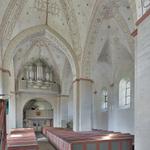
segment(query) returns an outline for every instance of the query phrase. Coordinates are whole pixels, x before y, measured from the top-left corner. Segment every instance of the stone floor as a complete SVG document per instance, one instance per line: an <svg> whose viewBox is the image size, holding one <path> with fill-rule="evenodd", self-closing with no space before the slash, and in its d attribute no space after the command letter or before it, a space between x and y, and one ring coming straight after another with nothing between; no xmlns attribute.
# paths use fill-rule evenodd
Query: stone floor
<svg viewBox="0 0 150 150"><path fill-rule="evenodd" d="M38 142L39 146L39 150L57 150L47 141L40 141Z"/></svg>
<svg viewBox="0 0 150 150"><path fill-rule="evenodd" d="M40 133L36 133L37 140L39 145L39 150L57 150L47 141L49 140Z"/></svg>

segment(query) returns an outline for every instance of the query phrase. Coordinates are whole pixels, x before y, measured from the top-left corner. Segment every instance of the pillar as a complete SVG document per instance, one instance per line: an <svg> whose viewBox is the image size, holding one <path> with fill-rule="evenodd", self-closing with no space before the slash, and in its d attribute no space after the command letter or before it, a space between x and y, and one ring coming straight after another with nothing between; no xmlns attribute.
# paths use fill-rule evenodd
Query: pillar
<svg viewBox="0 0 150 150"><path fill-rule="evenodd" d="M67 127L68 117L68 104L69 96L67 95L61 95L60 98L60 121L61 127L66 128Z"/></svg>
<svg viewBox="0 0 150 150"><path fill-rule="evenodd" d="M57 100L56 105L54 109L54 113L53 111L54 118L52 119L54 119L53 122L54 120L53 126L56 127L61 127L60 122L60 97L58 96L56 100L56 102Z"/></svg>
<svg viewBox="0 0 150 150"><path fill-rule="evenodd" d="M73 83L73 116L73 130L76 131L91 131L92 129L92 97L93 97L92 93L93 89L92 90L93 81L89 79L85 79L81 78L80 79L76 79Z"/></svg>
<svg viewBox="0 0 150 150"><path fill-rule="evenodd" d="M79 80L77 80L73 82L73 130L75 131L79 131Z"/></svg>
<svg viewBox="0 0 150 150"><path fill-rule="evenodd" d="M148 150L150 147L150 141L149 143L150 135L150 17L148 14L146 18L145 18L142 17L139 24L138 22L138 28L137 43L137 47L135 55L135 65L136 63L135 70L135 85L136 83L135 90L135 150ZM141 20L144 19L146 20Z"/></svg>
<svg viewBox="0 0 150 150"><path fill-rule="evenodd" d="M16 106L15 91L15 86L14 88L15 83L13 82L15 82L14 78L8 69L3 69L3 75L2 79L3 83L2 82L3 90L3 94L7 96L8 98L8 111L9 109L7 116L6 115L7 129L8 134L11 128L16 128Z"/></svg>
<svg viewBox="0 0 150 150"><path fill-rule="evenodd" d="M4 94L3 93L2 80L2 71L0 69L0 95Z"/></svg>
<svg viewBox="0 0 150 150"><path fill-rule="evenodd" d="M2 81L2 71L3 73L2 64L2 50L0 50L0 94L3 94L3 90Z"/></svg>
<svg viewBox="0 0 150 150"><path fill-rule="evenodd" d="M25 98L20 94L19 93L16 97L16 127L19 128L23 128L23 110L24 108L23 109L24 105L22 103L23 99L22 101L22 97Z"/></svg>

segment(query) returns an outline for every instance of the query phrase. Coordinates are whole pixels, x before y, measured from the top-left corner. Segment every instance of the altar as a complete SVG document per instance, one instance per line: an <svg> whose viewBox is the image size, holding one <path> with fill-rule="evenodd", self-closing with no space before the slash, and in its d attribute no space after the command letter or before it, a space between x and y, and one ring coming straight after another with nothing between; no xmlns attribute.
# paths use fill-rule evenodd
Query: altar
<svg viewBox="0 0 150 150"><path fill-rule="evenodd" d="M41 132L43 127L52 127L53 125L53 110L51 105L47 102L42 100L35 99L30 101L29 101L25 107L24 109L24 113L23 126L25 128L35 128L33 129L37 132Z"/></svg>
<svg viewBox="0 0 150 150"><path fill-rule="evenodd" d="M50 118L36 117L34 118L28 118L25 120L24 121L24 126L27 128L34 128L35 132L41 132L43 127L52 127L53 125L53 120L54 119Z"/></svg>

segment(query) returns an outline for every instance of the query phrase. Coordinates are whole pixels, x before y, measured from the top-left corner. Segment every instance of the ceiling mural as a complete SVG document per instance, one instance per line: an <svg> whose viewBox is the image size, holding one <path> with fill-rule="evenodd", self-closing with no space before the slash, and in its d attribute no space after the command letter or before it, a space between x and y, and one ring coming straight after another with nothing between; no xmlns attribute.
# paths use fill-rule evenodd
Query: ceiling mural
<svg viewBox="0 0 150 150"><path fill-rule="evenodd" d="M44 59L49 65L50 66L52 65L55 70L58 76L59 75L62 73L62 66L65 62L66 57L65 56L61 51L53 47L47 43L46 38L42 37L39 38L33 39L32 39L23 44L20 45L16 48L18 49L16 54L14 58L15 73L16 79L17 77L19 72L22 67L23 66L27 63L33 62L38 59ZM25 59L22 59L23 58Z"/></svg>
<svg viewBox="0 0 150 150"><path fill-rule="evenodd" d="M134 41L130 34L134 29L135 28L134 21L129 3L127 1L113 0L109 1L105 0L107 1L98 1L97 5L96 6L95 11L93 14L92 21L87 38L86 43L83 54L82 55L82 68L83 68L81 72L82 76L90 78L91 74L91 64L90 60L93 61L91 58L92 58L93 53L91 53L91 48L94 52L96 48L99 52L101 52L101 49L97 49L102 45L103 45L105 38L105 36L109 36L114 35L114 39L116 35L118 39L123 38L123 43L124 41L127 48L125 49L132 55L130 56L134 57Z"/></svg>
<svg viewBox="0 0 150 150"><path fill-rule="evenodd" d="M137 12L137 16L138 20L145 12L146 14L147 9L148 11L150 7L150 0L137 0L136 3Z"/></svg>
<svg viewBox="0 0 150 150"><path fill-rule="evenodd" d="M61 12L62 11L57 2L53 0L34 0L34 4L33 8L37 9L37 11L41 11L44 12L48 11L48 15L49 14L56 16L60 16L59 15Z"/></svg>
<svg viewBox="0 0 150 150"><path fill-rule="evenodd" d="M142 16L150 7L150 0L141 0L142 10Z"/></svg>
<svg viewBox="0 0 150 150"><path fill-rule="evenodd" d="M70 46L77 58L77 60L80 65L80 76L87 78L91 78L91 59L93 54L92 51L96 51L100 56L101 51L107 37L115 30L119 30L116 36L115 33L113 39L122 39L128 53L133 57L134 55L134 41L130 34L135 28L134 21L135 23L136 9L136 4L134 0L92 0L51 0L9 0L5 3L0 1L3 5L7 4L0 11L4 11L6 13L2 13L0 27L0 32L1 36L0 43L3 57L5 55L5 51L9 45L10 42L19 34L23 32L25 33L27 29L41 25L44 25L51 28L65 40ZM50 49L51 57L56 60L57 59L59 61L54 61L60 72L62 72L62 67L60 67L64 58L62 57L63 55L59 53L57 49L66 49L63 45L57 43L57 38L52 41L48 39L50 38L47 32L43 31L44 36L42 40L34 41L36 43L36 47L40 46L43 52L45 51L43 47L43 42L45 48ZM149 0L140 0L144 7L149 7ZM33 43L30 43L30 48L27 50L33 49ZM113 27L117 25L117 28ZM5 11L3 10L5 7ZM34 36L38 36L38 34Z"/></svg>
<svg viewBox="0 0 150 150"><path fill-rule="evenodd" d="M12 33L16 23L21 13L24 6L27 1L28 0L13 0L11 1L10 1L5 11L5 13L2 20L0 27L0 35L1 33L0 41L1 49L4 50L2 49L6 48L6 46L11 38Z"/></svg>

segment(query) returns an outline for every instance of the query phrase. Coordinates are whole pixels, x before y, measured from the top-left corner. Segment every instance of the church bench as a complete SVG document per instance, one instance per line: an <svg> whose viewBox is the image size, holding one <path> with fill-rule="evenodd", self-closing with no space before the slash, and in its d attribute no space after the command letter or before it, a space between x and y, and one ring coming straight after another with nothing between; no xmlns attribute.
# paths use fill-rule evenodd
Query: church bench
<svg viewBox="0 0 150 150"><path fill-rule="evenodd" d="M67 140L71 139L80 138L80 139L85 137L85 138L89 137L93 137L94 136L95 137L101 135L101 136L104 135L102 136L107 135L106 133L104 134L105 133L101 134L97 132L86 132L88 133L84 132L86 133L80 132L82 133L78 132L80 133L70 132L68 133L64 131L64 133L59 132L59 134L57 134L56 130L54 130L55 132L54 131L55 134L53 135L64 139L69 139ZM53 134L53 131L51 131L47 134ZM116 133L112 134L115 135L121 135L117 133ZM122 135L128 135L130 134L120 134Z"/></svg>
<svg viewBox="0 0 150 150"><path fill-rule="evenodd" d="M39 149L36 139L35 134L33 129L27 128L25 129L22 128L18 129L12 129L10 133L11 134L7 136L7 146L8 150L37 150Z"/></svg>
<svg viewBox="0 0 150 150"><path fill-rule="evenodd" d="M7 146L8 150L30 150L28 149L33 150L38 150L38 145L36 141L36 140L27 139L29 140L25 139L17 140L19 139L15 140L10 140L7 142Z"/></svg>
<svg viewBox="0 0 150 150"><path fill-rule="evenodd" d="M61 130L53 128L45 128L47 129L43 129L43 134L45 134L48 138L51 143L59 150L131 150L132 148L133 139L134 137L129 134L124 134L116 132L106 132L105 130L105 133L101 132L102 133L95 131L91 132L75 132L64 129L63 131L61 128Z"/></svg>
<svg viewBox="0 0 150 150"><path fill-rule="evenodd" d="M14 129L11 129L10 133L12 134L17 133L32 133L30 132L34 133L34 129L32 128L18 128Z"/></svg>
<svg viewBox="0 0 150 150"><path fill-rule="evenodd" d="M56 140L55 137L51 139L53 139L54 140L50 140L55 146L56 147L61 150L79 150L79 146L81 150L84 148L84 150L86 150L85 147L88 147L90 145L95 145L95 147L99 147L104 144L104 146L106 142L106 145L110 145L110 144L112 145L111 148L113 145L112 146L113 141L117 141L115 142L119 145L118 146L122 145L123 147L125 144L126 148L127 149L123 148L125 149L121 148L123 149L119 148L121 149L115 149L113 150L131 150L131 146L132 144L130 143L132 140L125 140L125 137L118 139L120 138L116 138L115 140L115 138L112 140L107 141L103 140L98 140L94 139L96 140L86 139L77 139L69 141L67 139L67 141L63 139L58 138ZM106 149L107 150L109 150L109 148ZM106 150L105 149L101 149L104 150ZM126 143L124 142L126 141ZM94 150L93 148L92 150Z"/></svg>
<svg viewBox="0 0 150 150"><path fill-rule="evenodd" d="M131 150L132 148L132 140L128 139L128 140L124 138L125 139L121 139L117 138L118 139L104 140L89 140L85 141L87 140L81 141L75 141L71 143L71 148L67 150Z"/></svg>

